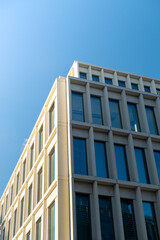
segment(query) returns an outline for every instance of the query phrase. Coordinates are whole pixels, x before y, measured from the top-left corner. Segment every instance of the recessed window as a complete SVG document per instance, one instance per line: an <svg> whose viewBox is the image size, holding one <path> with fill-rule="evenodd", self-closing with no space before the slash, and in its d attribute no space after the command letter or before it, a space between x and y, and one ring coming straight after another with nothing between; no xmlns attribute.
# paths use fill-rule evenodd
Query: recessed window
<svg viewBox="0 0 160 240"><path fill-rule="evenodd" d="M156 91L159 96L160 94L160 89L157 88Z"/></svg>
<svg viewBox="0 0 160 240"><path fill-rule="evenodd" d="M100 97L92 96L91 97L92 116L92 121L94 124L98 124L102 125L103 123L102 114L101 103L101 99Z"/></svg>
<svg viewBox="0 0 160 240"><path fill-rule="evenodd" d="M140 130L140 128L138 116L136 104L128 103L127 106L128 104L128 109L130 121L131 130L137 132L141 131Z"/></svg>
<svg viewBox="0 0 160 240"><path fill-rule="evenodd" d="M158 151L154 151L154 155L157 169L158 176L159 178L159 183L160 181L160 152Z"/></svg>
<svg viewBox="0 0 160 240"><path fill-rule="evenodd" d="M30 231L29 231L26 236L26 240L31 240L31 235Z"/></svg>
<svg viewBox="0 0 160 240"><path fill-rule="evenodd" d="M137 167L139 178L139 182L144 183L149 183L149 179L148 174L146 160L144 150L144 149L139 148L135 148L135 155L136 159Z"/></svg>
<svg viewBox="0 0 160 240"><path fill-rule="evenodd" d="M5 211L5 215L7 213L8 201L8 194L6 197L6 202Z"/></svg>
<svg viewBox="0 0 160 240"><path fill-rule="evenodd" d="M149 129L151 134L158 134L158 132L156 120L153 107L150 107L146 106L145 109L146 109L146 113L148 122Z"/></svg>
<svg viewBox="0 0 160 240"><path fill-rule="evenodd" d="M123 81L118 80L118 86L123 87L125 87L125 82Z"/></svg>
<svg viewBox="0 0 160 240"><path fill-rule="evenodd" d="M115 151L115 156L116 160L117 172L118 178L119 180L123 180L128 181L129 179L128 169L126 155L125 146L123 145L117 145L116 143L114 147Z"/></svg>
<svg viewBox="0 0 160 240"><path fill-rule="evenodd" d="M55 105L53 104L49 111L49 135L51 133L55 126Z"/></svg>
<svg viewBox="0 0 160 240"><path fill-rule="evenodd" d="M32 169L34 160L34 144L32 144L30 151L30 171Z"/></svg>
<svg viewBox="0 0 160 240"><path fill-rule="evenodd" d="M39 131L39 153L42 151L43 147L43 124Z"/></svg>
<svg viewBox="0 0 160 240"><path fill-rule="evenodd" d="M87 74L82 72L80 72L80 78L85 79L87 79Z"/></svg>
<svg viewBox="0 0 160 240"><path fill-rule="evenodd" d="M84 113L83 98L83 94L81 93L72 92L72 119L76 121L79 121L84 122Z"/></svg>
<svg viewBox="0 0 160 240"><path fill-rule="evenodd" d="M51 185L51 184L55 178L55 150L53 150L51 154L49 156L49 185Z"/></svg>
<svg viewBox="0 0 160 240"><path fill-rule="evenodd" d="M14 216L13 227L13 238L15 236L16 230L17 216L17 208L14 212Z"/></svg>
<svg viewBox="0 0 160 240"><path fill-rule="evenodd" d="M29 187L28 192L28 217L30 215L32 208L32 183Z"/></svg>
<svg viewBox="0 0 160 240"><path fill-rule="evenodd" d="M132 83L131 82L131 86L133 90L138 90L138 84Z"/></svg>
<svg viewBox="0 0 160 240"><path fill-rule="evenodd" d="M23 170L22 183L24 183L26 175L26 158L23 162Z"/></svg>
<svg viewBox="0 0 160 240"><path fill-rule="evenodd" d="M92 75L92 80L96 82L99 82L99 76L95 75Z"/></svg>
<svg viewBox="0 0 160 240"><path fill-rule="evenodd" d="M19 190L19 173L17 174L17 178L16 191L16 196Z"/></svg>
<svg viewBox="0 0 160 240"><path fill-rule="evenodd" d="M10 202L10 206L11 206L13 199L13 185L12 183L11 189L11 193Z"/></svg>
<svg viewBox="0 0 160 240"><path fill-rule="evenodd" d="M115 100L111 100L110 98L109 103L110 109L111 123L112 127L118 128L122 128L121 116L120 114L119 101Z"/></svg>
<svg viewBox="0 0 160 240"><path fill-rule="evenodd" d="M9 220L8 225L8 231L7 240L11 239L10 238L10 232L11 220Z"/></svg>
<svg viewBox="0 0 160 240"><path fill-rule="evenodd" d="M144 86L144 91L150 93L150 87L148 86Z"/></svg>
<svg viewBox="0 0 160 240"><path fill-rule="evenodd" d="M38 173L38 182L37 189L38 187L37 191L38 189L37 198L37 204L39 202L42 197L42 168L41 168Z"/></svg>
<svg viewBox="0 0 160 240"><path fill-rule="evenodd" d="M20 227L21 227L23 223L24 211L24 196L21 201L21 205L20 218Z"/></svg>
<svg viewBox="0 0 160 240"><path fill-rule="evenodd" d="M77 229L77 240L90 240L92 239L91 234L91 223L90 212L90 208L89 195L80 194L76 194L76 211Z"/></svg>
<svg viewBox="0 0 160 240"><path fill-rule="evenodd" d="M48 240L55 240L55 204L53 203L48 209Z"/></svg>
<svg viewBox="0 0 160 240"><path fill-rule="evenodd" d="M41 240L41 217L36 223L36 240Z"/></svg>
<svg viewBox="0 0 160 240"><path fill-rule="evenodd" d="M2 226L3 231L2 236L3 236L3 240L5 240L5 225Z"/></svg>
<svg viewBox="0 0 160 240"><path fill-rule="evenodd" d="M110 78L105 77L105 83L111 85L112 85L112 79Z"/></svg>
<svg viewBox="0 0 160 240"><path fill-rule="evenodd" d="M96 168L97 176L100 177L106 178L108 177L107 168L107 161L106 154L105 143L103 142L96 141L94 142L95 150L95 154L96 164Z"/></svg>
<svg viewBox="0 0 160 240"><path fill-rule="evenodd" d="M87 164L86 147L86 141L85 139L75 138L74 136L73 140L74 150L74 161L75 173L78 174L87 175Z"/></svg>

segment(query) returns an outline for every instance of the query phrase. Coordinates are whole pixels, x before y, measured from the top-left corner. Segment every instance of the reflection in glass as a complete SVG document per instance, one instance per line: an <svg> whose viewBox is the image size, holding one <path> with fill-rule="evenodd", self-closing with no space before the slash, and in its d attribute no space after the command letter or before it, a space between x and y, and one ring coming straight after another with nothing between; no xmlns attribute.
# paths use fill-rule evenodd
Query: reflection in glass
<svg viewBox="0 0 160 240"><path fill-rule="evenodd" d="M160 180L160 152L156 151L154 151L154 155L157 169L158 176L159 178L159 182Z"/></svg>
<svg viewBox="0 0 160 240"><path fill-rule="evenodd" d="M32 208L32 183L29 187L28 192L28 217L30 215Z"/></svg>
<svg viewBox="0 0 160 240"><path fill-rule="evenodd" d="M79 93L72 92L72 119L76 121L79 121L84 122L84 116L83 101L83 94Z"/></svg>
<svg viewBox="0 0 160 240"><path fill-rule="evenodd" d="M53 151L49 156L49 185L52 183L55 178L55 152L53 149Z"/></svg>
<svg viewBox="0 0 160 240"><path fill-rule="evenodd" d="M152 107L147 107L146 105L145 110L146 108L146 112L148 123L148 124L150 131L151 134L158 134L157 124L156 121L154 111Z"/></svg>
<svg viewBox="0 0 160 240"><path fill-rule="evenodd" d="M111 121L112 127L118 128L122 128L121 117L120 115L119 102L115 100L109 100L110 111Z"/></svg>
<svg viewBox="0 0 160 240"><path fill-rule="evenodd" d="M99 76L95 75L92 75L92 80L96 82L99 82Z"/></svg>
<svg viewBox="0 0 160 240"><path fill-rule="evenodd" d="M95 154L96 164L96 168L97 176L100 177L106 178L108 177L107 170L107 161L105 149L105 144L106 143L102 142L95 141Z"/></svg>
<svg viewBox="0 0 160 240"><path fill-rule="evenodd" d="M75 173L78 174L87 175L87 165L86 148L86 141L85 139L75 138L73 139L74 149L74 159Z"/></svg>
<svg viewBox="0 0 160 240"><path fill-rule="evenodd" d="M42 197L42 168L41 168L38 173L38 190L37 203L39 202Z"/></svg>
<svg viewBox="0 0 160 240"><path fill-rule="evenodd" d="M136 105L134 104L128 103L127 106L128 104L128 109L130 121L131 130L136 132L140 131L139 121L137 111Z"/></svg>
<svg viewBox="0 0 160 240"><path fill-rule="evenodd" d="M103 124L102 117L101 105L101 101L100 97L91 96L91 100L92 114L92 122L95 124L101 124L99 125Z"/></svg>

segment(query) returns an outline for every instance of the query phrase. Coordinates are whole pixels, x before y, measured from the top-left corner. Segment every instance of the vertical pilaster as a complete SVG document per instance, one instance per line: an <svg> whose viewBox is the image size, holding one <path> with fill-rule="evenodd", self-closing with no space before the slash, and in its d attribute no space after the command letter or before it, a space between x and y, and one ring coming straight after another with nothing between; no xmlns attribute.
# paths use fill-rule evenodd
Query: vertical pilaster
<svg viewBox="0 0 160 240"><path fill-rule="evenodd" d="M128 141L128 151L129 149L128 153L129 157L128 156L128 161L130 176L131 181L137 182L139 181L137 169L135 155L134 151L134 147L132 135L133 134L129 134Z"/></svg>

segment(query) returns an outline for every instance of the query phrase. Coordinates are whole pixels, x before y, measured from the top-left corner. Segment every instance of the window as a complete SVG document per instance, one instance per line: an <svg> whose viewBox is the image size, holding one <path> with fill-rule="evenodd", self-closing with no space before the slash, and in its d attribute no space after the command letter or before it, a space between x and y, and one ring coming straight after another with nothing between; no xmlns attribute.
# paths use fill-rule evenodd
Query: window
<svg viewBox="0 0 160 240"><path fill-rule="evenodd" d="M21 205L20 218L20 227L21 227L23 223L24 209L24 196L21 201Z"/></svg>
<svg viewBox="0 0 160 240"><path fill-rule="evenodd" d="M138 84L132 83L131 82L131 86L133 90L138 90Z"/></svg>
<svg viewBox="0 0 160 240"><path fill-rule="evenodd" d="M8 194L6 197L6 202L5 211L5 215L7 213L8 201Z"/></svg>
<svg viewBox="0 0 160 240"><path fill-rule="evenodd" d="M146 109L146 113L148 122L148 124L150 131L151 134L158 134L157 124L156 121L153 107L150 107L146 106L145 109Z"/></svg>
<svg viewBox="0 0 160 240"><path fill-rule="evenodd" d="M10 238L10 230L11 220L9 220L8 225L8 231L7 240L11 239Z"/></svg>
<svg viewBox="0 0 160 240"><path fill-rule="evenodd" d="M5 240L5 226L3 225L2 227L3 231L3 235L2 233L3 237L3 240Z"/></svg>
<svg viewBox="0 0 160 240"><path fill-rule="evenodd" d="M85 79L87 79L87 74L82 72L80 72L80 78Z"/></svg>
<svg viewBox="0 0 160 240"><path fill-rule="evenodd" d="M55 106L54 103L50 109L49 114L49 135L51 133L55 126Z"/></svg>
<svg viewBox="0 0 160 240"><path fill-rule="evenodd" d="M136 104L128 103L127 106L128 104L128 109L130 121L131 130L137 132L141 131L140 130L140 128L138 116Z"/></svg>
<svg viewBox="0 0 160 240"><path fill-rule="evenodd" d="M112 79L110 78L106 78L105 76L105 83L111 85L112 85Z"/></svg>
<svg viewBox="0 0 160 240"><path fill-rule="evenodd" d="M84 122L84 115L83 100L83 94L79 93L72 92L72 119L76 121L79 121Z"/></svg>
<svg viewBox="0 0 160 240"><path fill-rule="evenodd" d="M17 178L16 191L16 196L19 190L19 173L17 174Z"/></svg>
<svg viewBox="0 0 160 240"><path fill-rule="evenodd" d="M123 81L118 80L118 86L123 87L125 87L125 82Z"/></svg>
<svg viewBox="0 0 160 240"><path fill-rule="evenodd" d="M37 200L37 204L39 202L42 197L42 168L41 168L38 173L38 189Z"/></svg>
<svg viewBox="0 0 160 240"><path fill-rule="evenodd" d="M33 166L34 156L34 144L32 144L30 151L30 170L31 170Z"/></svg>
<svg viewBox="0 0 160 240"><path fill-rule="evenodd" d="M2 203L1 210L1 223L3 220L3 205Z"/></svg>
<svg viewBox="0 0 160 240"><path fill-rule="evenodd" d="M48 215L48 240L55 240L55 205L54 203L49 207L48 212L49 210Z"/></svg>
<svg viewBox="0 0 160 240"><path fill-rule="evenodd" d="M92 80L96 82L99 82L99 76L95 75L92 75Z"/></svg>
<svg viewBox="0 0 160 240"><path fill-rule="evenodd" d="M23 172L22 183L24 183L26 175L26 158L23 163Z"/></svg>
<svg viewBox="0 0 160 240"><path fill-rule="evenodd" d="M122 125L120 113L119 102L115 100L111 100L110 98L109 102L110 110L111 121L112 127L118 128L122 128Z"/></svg>
<svg viewBox="0 0 160 240"><path fill-rule="evenodd" d="M137 167L139 178L139 182L144 183L149 183L149 180L147 168L146 160L144 152L144 150L140 148L135 148L135 155L136 159Z"/></svg>
<svg viewBox="0 0 160 240"><path fill-rule="evenodd" d="M31 240L31 235L30 231L29 231L26 236L26 240Z"/></svg>
<svg viewBox="0 0 160 240"><path fill-rule="evenodd" d="M154 155L157 169L158 176L159 178L159 183L160 181L160 152L156 151L154 151Z"/></svg>
<svg viewBox="0 0 160 240"><path fill-rule="evenodd" d="M10 202L10 206L11 206L13 199L13 185L12 183L11 189L11 193Z"/></svg>
<svg viewBox="0 0 160 240"><path fill-rule="evenodd" d="M91 240L91 226L90 209L89 196L87 195L80 194L76 194L76 211L77 229L77 240Z"/></svg>
<svg viewBox="0 0 160 240"><path fill-rule="evenodd" d="M147 231L147 235L149 240L158 240L158 238L159 240L157 227L155 214L153 203L147 202L143 202L143 206L145 219Z"/></svg>
<svg viewBox="0 0 160 240"><path fill-rule="evenodd" d="M39 131L39 153L42 151L43 145L43 124Z"/></svg>
<svg viewBox="0 0 160 240"><path fill-rule="evenodd" d="M123 224L125 239L128 239L137 240L136 226L135 221L133 206L133 204L132 200L125 199L121 199L121 206L122 212Z"/></svg>
<svg viewBox="0 0 160 240"><path fill-rule="evenodd" d="M41 240L41 217L36 223L36 240Z"/></svg>
<svg viewBox="0 0 160 240"><path fill-rule="evenodd" d="M103 123L102 116L101 101L100 97L92 96L91 95L91 100L92 116L92 121L94 124L98 124L102 125Z"/></svg>
<svg viewBox="0 0 160 240"><path fill-rule="evenodd" d="M55 150L53 150L53 151L49 156L49 185L51 185L51 184L55 178Z"/></svg>
<svg viewBox="0 0 160 240"><path fill-rule="evenodd" d="M159 96L160 94L160 89L157 88L156 91Z"/></svg>
<svg viewBox="0 0 160 240"><path fill-rule="evenodd" d="M102 240L110 240L114 239L114 235L113 220L112 214L111 199L109 198L100 196L99 199L99 204L100 218L101 232L101 236Z"/></svg>
<svg viewBox="0 0 160 240"><path fill-rule="evenodd" d="M150 87L148 86L144 86L144 91L150 93Z"/></svg>
<svg viewBox="0 0 160 240"><path fill-rule="evenodd" d="M29 187L28 192L28 217L30 215L32 208L32 183Z"/></svg>
<svg viewBox="0 0 160 240"><path fill-rule="evenodd" d="M74 161L75 173L78 174L87 175L87 165L86 148L86 141L85 139L75 138L74 136L73 140L74 148Z"/></svg>
<svg viewBox="0 0 160 240"><path fill-rule="evenodd" d="M13 238L15 236L16 230L17 216L17 208L14 212L14 216L13 229Z"/></svg>
<svg viewBox="0 0 160 240"><path fill-rule="evenodd" d="M118 178L119 180L123 180L127 181L129 180L128 171L127 161L126 156L125 147L122 145L118 145L116 143L114 147L115 151L115 155L117 168L117 172Z"/></svg>
<svg viewBox="0 0 160 240"><path fill-rule="evenodd" d="M96 166L97 176L100 177L106 178L108 177L107 170L107 161L106 154L105 143L103 142L95 141L94 144L95 148L95 152Z"/></svg>

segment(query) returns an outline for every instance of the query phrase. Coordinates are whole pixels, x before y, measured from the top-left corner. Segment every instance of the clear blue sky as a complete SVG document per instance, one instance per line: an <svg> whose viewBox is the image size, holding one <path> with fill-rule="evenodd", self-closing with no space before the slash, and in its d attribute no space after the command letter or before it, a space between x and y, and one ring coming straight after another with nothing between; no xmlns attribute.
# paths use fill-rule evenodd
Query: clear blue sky
<svg viewBox="0 0 160 240"><path fill-rule="evenodd" d="M29 137L47 96L56 77L67 74L74 60L77 60L153 77L160 78L160 0L154 0L60 0L1 0L0 3L0 196L1 196L9 180L23 149L24 140Z"/></svg>

